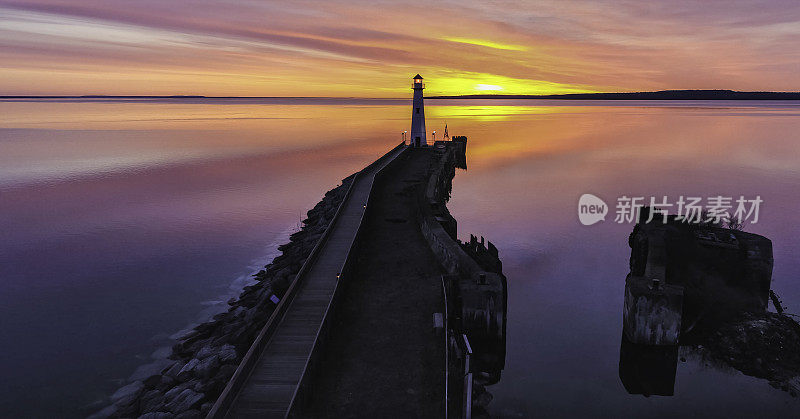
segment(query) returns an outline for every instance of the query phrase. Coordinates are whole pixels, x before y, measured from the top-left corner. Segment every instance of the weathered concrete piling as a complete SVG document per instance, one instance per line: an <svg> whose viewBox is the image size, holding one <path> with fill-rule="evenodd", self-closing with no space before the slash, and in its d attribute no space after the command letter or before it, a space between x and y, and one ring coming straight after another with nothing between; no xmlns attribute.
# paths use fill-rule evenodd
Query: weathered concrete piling
<svg viewBox="0 0 800 419"><path fill-rule="evenodd" d="M619 376L624 386L632 394L671 396L674 390L679 345L700 356L706 363L724 365L750 375L768 380L772 386L786 391L795 396L800 395L800 325L780 308L777 313L766 312L769 296L780 306L779 300L770 289L773 262L771 241L763 236L708 224L688 224L669 216L665 225L659 216L652 222L644 222L648 216L646 207L628 240L631 247L630 272L626 280L623 314L623 335L620 350Z"/></svg>
<svg viewBox="0 0 800 419"><path fill-rule="evenodd" d="M661 285L660 280L650 280L638 277L630 277L626 279L623 315L624 329L626 335L630 342L638 344L657 345L677 345L681 327L683 296L683 287L667 284Z"/></svg>
<svg viewBox="0 0 800 419"><path fill-rule="evenodd" d="M660 345L674 345L678 343L681 332L693 329L702 320L712 324L717 320L745 311L764 312L769 298L773 262L771 241L763 236L707 224L687 223L668 215L666 224L659 215L648 223L649 208L642 208L639 221L628 239L631 247L630 272L626 280L624 316L624 331L632 343Z"/></svg>

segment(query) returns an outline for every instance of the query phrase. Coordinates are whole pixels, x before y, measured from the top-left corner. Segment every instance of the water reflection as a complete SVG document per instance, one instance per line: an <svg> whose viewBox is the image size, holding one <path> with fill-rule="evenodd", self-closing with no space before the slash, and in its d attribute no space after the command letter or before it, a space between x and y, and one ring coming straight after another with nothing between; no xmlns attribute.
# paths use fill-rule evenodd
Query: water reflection
<svg viewBox="0 0 800 419"><path fill-rule="evenodd" d="M396 139L388 134L392 111L305 105L231 105L143 103L0 103L0 270L0 310L3 314L0 398L0 417L81 417L100 408L91 404L108 396L140 365L163 355L158 348L171 346L174 333L227 308L226 299L239 294L253 272L263 267L322 194L390 148Z"/></svg>
<svg viewBox="0 0 800 419"><path fill-rule="evenodd" d="M558 113L562 113L564 110L557 107L547 106L512 106L484 105L483 106L455 105L447 104L448 106L431 107L430 117L438 119L455 119L468 118L474 121L500 121L507 120L519 115L541 115Z"/></svg>
<svg viewBox="0 0 800 419"><path fill-rule="evenodd" d="M12 418L39 408L40 416L78 416L81 407L110 393L171 334L192 322L205 307L222 299L235 278L249 277L248 265L261 263L323 192L391 147L408 127L408 101L393 103L347 100L324 104L314 100L210 103L178 101L168 103L0 102L0 303L3 311L1 412ZM487 410L503 417L629 416L701 414L726 415L796 414L798 405L762 380L705 367L706 357L691 357L677 369L674 397L629 397L619 379L620 317L630 250L624 240L632 228L607 221L591 227L580 226L574 214L577 197L588 192L610 200L621 195L761 195L765 202L762 221L752 230L773 240L775 264L773 288L790 308L800 307L800 288L795 280L800 274L800 231L793 221L800 206L800 162L798 105L790 103L660 102L442 101L429 101L428 128L469 135L469 171L459 172L449 206L461 230L487 236L502 250L504 274L514 279L508 299L507 354L502 379L488 389L494 397ZM763 366L741 364L754 372L772 368L765 357ZM489 109L464 113L450 105Z"/></svg>
<svg viewBox="0 0 800 419"><path fill-rule="evenodd" d="M653 395L664 396L673 396L678 358L678 345L664 345L660 346L636 344L630 342L623 333L621 341L619 360L619 377L626 391L630 394L649 396Z"/></svg>
<svg viewBox="0 0 800 419"><path fill-rule="evenodd" d="M797 401L784 392L773 390L767 381L728 370L706 367L708 357L687 356L675 373L676 388L673 397L630 397L620 379L621 314L630 250L626 240L633 225L613 223L615 199L621 196L761 196L765 201L760 222L746 230L771 238L774 248L773 288L795 313L800 305L800 289L794 279L800 272L800 231L789 221L800 205L800 196L786 192L800 185L800 152L793 139L800 128L796 104L667 103L656 104L616 103L596 107L586 112L559 102L560 113L521 115L506 120L473 122L467 118L446 120L452 130L469 134L469 171L458 174L449 207L459 224L459 230L486 235L503 251L503 270L510 279L507 361L502 380L491 387L490 413L502 417L680 416L689 412L700 415L759 415L766 411L791 416L798 408ZM584 192L603 198L612 208L606 221L587 227L577 222L576 203ZM432 127L444 121L427 121Z"/></svg>
<svg viewBox="0 0 800 419"><path fill-rule="evenodd" d="M300 104L290 101L279 105L242 103L167 103L86 102L70 103L48 102L0 102L0 114L4 115L0 129L0 187L40 182L50 182L104 174L146 170L150 168L279 153L326 148L328 153L342 157L365 152L378 157L388 145L399 142L399 132L407 115L400 106L364 106L363 102L330 105ZM397 136L387 126L396 124Z"/></svg>

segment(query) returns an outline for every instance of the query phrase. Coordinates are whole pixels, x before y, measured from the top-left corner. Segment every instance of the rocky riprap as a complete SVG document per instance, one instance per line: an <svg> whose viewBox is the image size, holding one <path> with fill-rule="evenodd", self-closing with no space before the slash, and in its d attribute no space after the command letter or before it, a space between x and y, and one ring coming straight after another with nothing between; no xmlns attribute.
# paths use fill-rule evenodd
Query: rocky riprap
<svg viewBox="0 0 800 419"><path fill-rule="evenodd" d="M158 373L130 383L116 391L110 398L110 405L90 418L138 418L142 419L199 418L206 415L236 369L238 364L269 317L334 216L353 178L345 178L341 185L327 192L322 200L309 212L301 230L290 236L290 242L277 248L283 253L254 276L258 283L246 287L237 299L230 299L228 311L214 316L213 320L196 326L192 331L181 337L173 347L169 358L172 362Z"/></svg>
<svg viewBox="0 0 800 419"><path fill-rule="evenodd" d="M706 362L731 367L747 375L768 380L773 387L783 390L796 397L800 394L800 330L800 325L788 316L769 312L761 313L743 313L721 325L703 338L703 344L694 347Z"/></svg>

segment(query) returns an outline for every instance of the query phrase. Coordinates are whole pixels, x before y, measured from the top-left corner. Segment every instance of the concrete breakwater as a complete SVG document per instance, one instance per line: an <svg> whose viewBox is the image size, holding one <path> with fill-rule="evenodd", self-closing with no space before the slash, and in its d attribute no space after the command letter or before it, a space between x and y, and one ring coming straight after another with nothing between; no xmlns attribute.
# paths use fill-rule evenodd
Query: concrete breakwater
<svg viewBox="0 0 800 419"><path fill-rule="evenodd" d="M419 194L420 230L430 248L446 273L442 278L445 297L445 338L447 350L447 417L490 418L487 408L493 397L486 387L498 382L505 365L507 309L507 281L502 272L502 264L496 247L491 243L470 234L470 242L461 242L457 237L457 222L450 213L446 205L450 198L456 168L466 168L466 137L460 137L464 140L448 143L443 152L439 151L423 193Z"/></svg>
<svg viewBox="0 0 800 419"><path fill-rule="evenodd" d="M495 287L499 274L486 271L474 258L486 260L486 265L499 271L501 267L495 246L486 247L475 240L461 244L457 238L456 221L446 208L456 168L465 157L465 145L453 140L431 147L410 147L377 175L359 237L351 254L352 270L344 274L337 298L332 300L327 332L322 335L322 343L311 357L314 367L298 394L289 417L469 417L465 409L472 409L473 417L486 417L484 407L492 400L485 387L499 379L505 353L505 287ZM471 362L450 349L450 336L474 343L475 350L470 352ZM452 305L446 304L443 276L452 284ZM448 358L454 364L448 370Z"/></svg>
<svg viewBox="0 0 800 419"><path fill-rule="evenodd" d="M116 391L110 398L110 405L91 417L189 418L205 416L235 371L240 361L267 320L330 223L344 198L353 179L352 175L343 180L341 185L326 192L322 200L308 213L301 230L291 235L289 242L278 247L282 253L263 269L254 275L258 283L246 287L237 299L230 299L228 311L217 315L210 321L199 325L178 340L168 358L172 361L164 368L132 382Z"/></svg>
<svg viewBox="0 0 800 419"><path fill-rule="evenodd" d="M466 139L424 148L397 147L333 190L310 212L302 230L292 235L289 243L278 248L284 253L256 275L258 283L245 289L238 299L231 299L229 310L194 328L172 348L171 363L118 390L98 417L123 417L156 418L253 415L281 417L311 412L318 417L352 416L353 412L378 418L387 412L407 412L409 417L452 417L485 416L484 406L492 399L484 387L498 381L505 359L506 285L496 247L473 238L466 244L457 239L456 221L446 208L456 167L464 167ZM374 371L381 371L381 382L374 381Z"/></svg>

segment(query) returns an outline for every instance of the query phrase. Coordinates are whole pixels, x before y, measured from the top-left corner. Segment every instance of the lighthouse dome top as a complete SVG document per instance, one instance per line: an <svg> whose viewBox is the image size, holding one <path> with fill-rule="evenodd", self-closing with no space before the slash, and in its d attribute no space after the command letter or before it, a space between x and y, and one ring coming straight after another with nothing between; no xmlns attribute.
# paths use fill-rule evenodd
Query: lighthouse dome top
<svg viewBox="0 0 800 419"><path fill-rule="evenodd" d="M418 74L413 78L413 81L412 88L417 89L424 89L423 77Z"/></svg>

